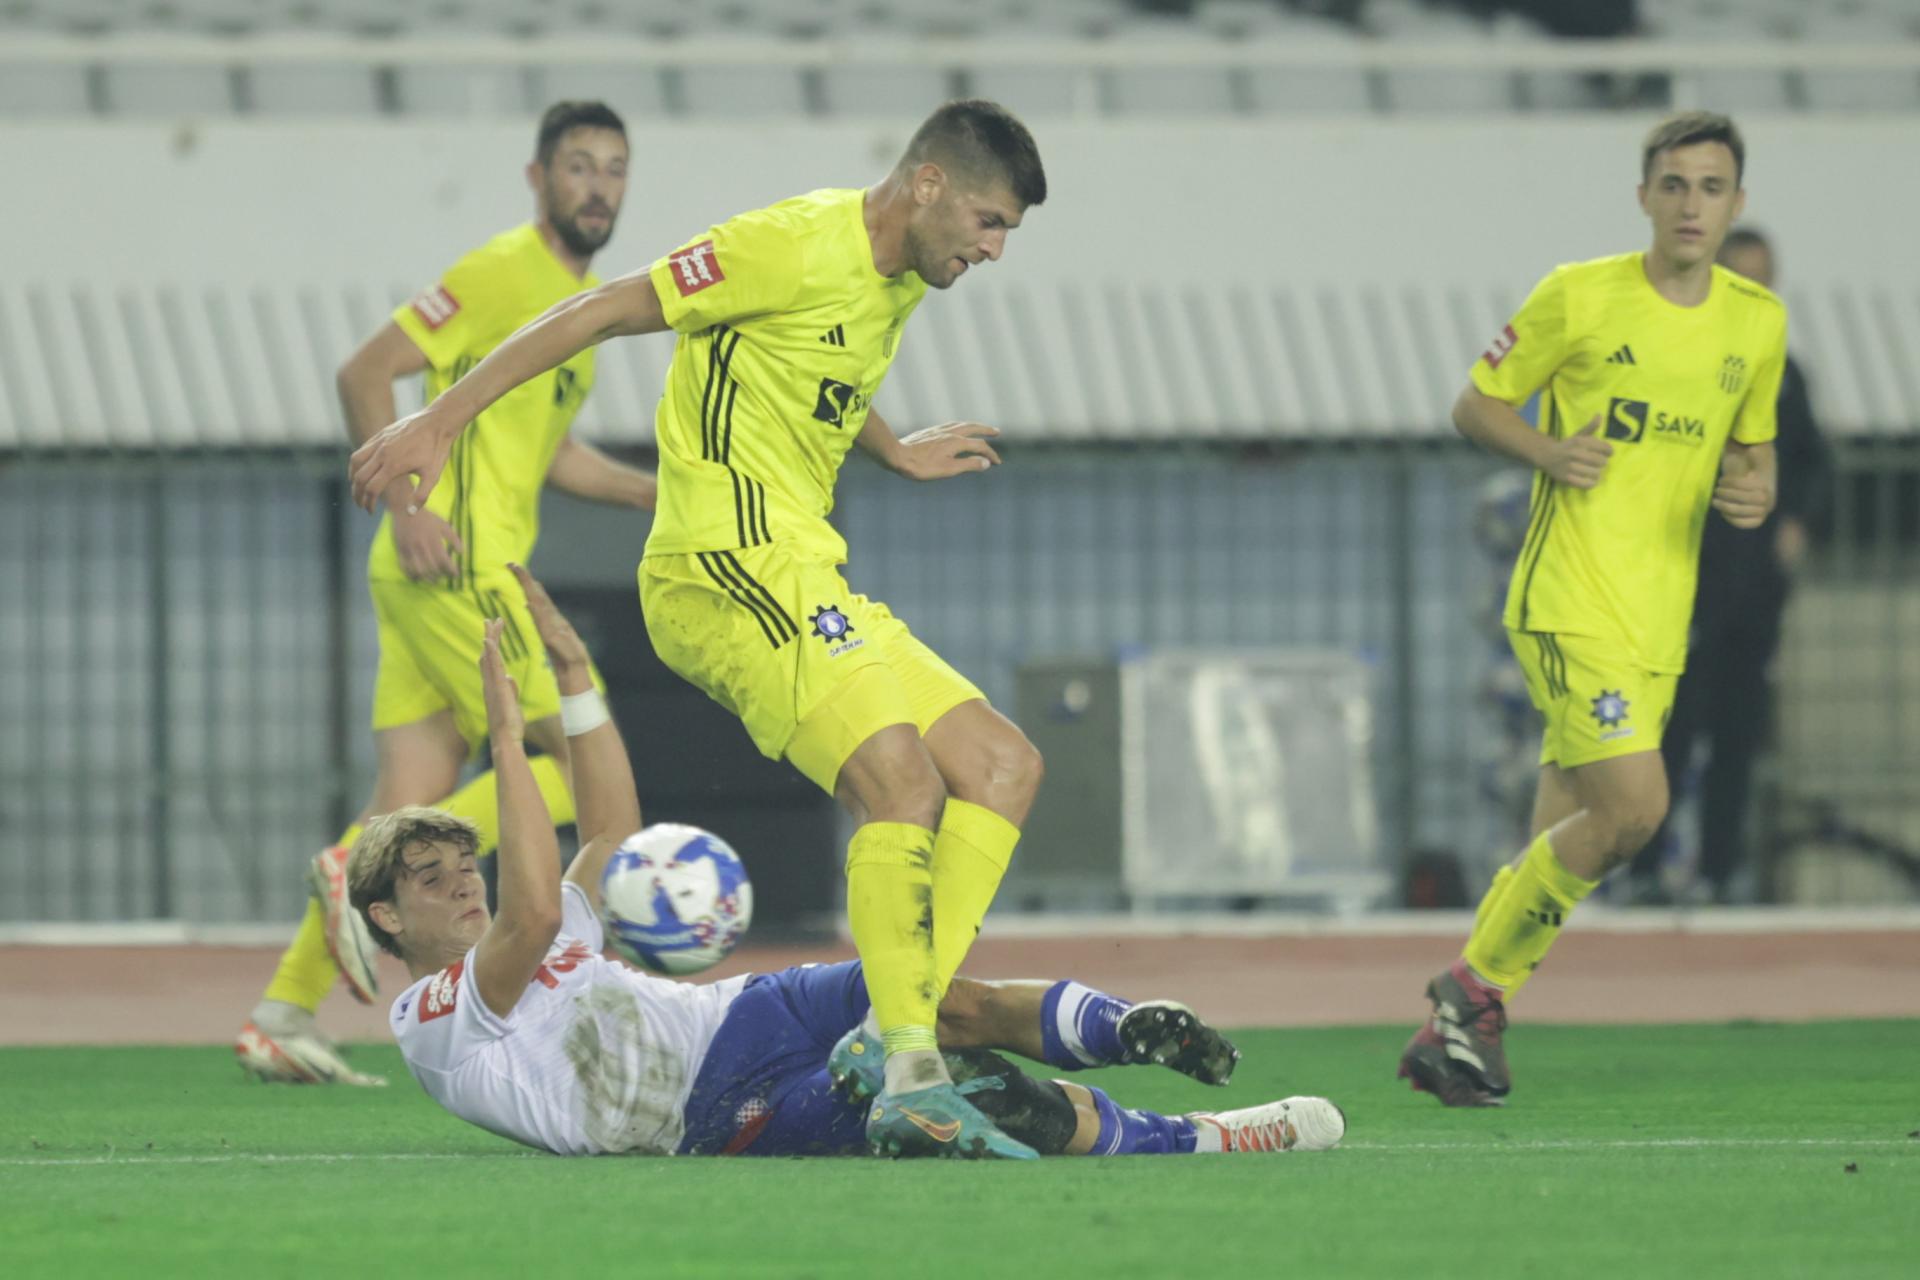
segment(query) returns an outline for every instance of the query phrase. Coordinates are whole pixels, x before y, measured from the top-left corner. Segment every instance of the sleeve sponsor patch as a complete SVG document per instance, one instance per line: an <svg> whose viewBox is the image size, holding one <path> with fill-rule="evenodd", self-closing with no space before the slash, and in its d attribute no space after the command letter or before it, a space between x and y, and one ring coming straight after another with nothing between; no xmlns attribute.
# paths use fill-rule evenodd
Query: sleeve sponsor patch
<svg viewBox="0 0 1920 1280"><path fill-rule="evenodd" d="M437 330L454 317L461 310L459 301L442 285L436 285L420 293L411 303L412 309L429 330Z"/></svg>
<svg viewBox="0 0 1920 1280"><path fill-rule="evenodd" d="M455 1010L464 967L464 959L437 974L429 981L420 998L419 1009L419 1021L423 1023L448 1015Z"/></svg>
<svg viewBox="0 0 1920 1280"><path fill-rule="evenodd" d="M1497 369L1502 362L1511 352L1517 344L1517 336L1511 324L1507 324L1493 340L1488 348L1483 354L1483 358L1491 369Z"/></svg>
<svg viewBox="0 0 1920 1280"><path fill-rule="evenodd" d="M718 262L713 241L705 240L676 251L668 259L674 282L681 296L687 297L726 279Z"/></svg>

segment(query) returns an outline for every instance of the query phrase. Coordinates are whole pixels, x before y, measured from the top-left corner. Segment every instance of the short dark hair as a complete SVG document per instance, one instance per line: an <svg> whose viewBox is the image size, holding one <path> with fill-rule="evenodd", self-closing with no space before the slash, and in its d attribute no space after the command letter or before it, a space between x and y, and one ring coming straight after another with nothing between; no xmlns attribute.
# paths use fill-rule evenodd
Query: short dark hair
<svg viewBox="0 0 1920 1280"><path fill-rule="evenodd" d="M1043 204L1047 194L1046 178L1034 139L1025 125L1003 106L983 99L961 99L947 102L931 114L909 141L902 163L906 168L929 162L966 176L1003 179L1023 208Z"/></svg>
<svg viewBox="0 0 1920 1280"><path fill-rule="evenodd" d="M1758 229L1748 226L1740 226L1729 231L1722 243L1721 254L1723 259L1727 252L1756 247L1771 253L1772 247L1769 237Z"/></svg>
<svg viewBox="0 0 1920 1280"><path fill-rule="evenodd" d="M625 124L620 116L603 102L566 100L554 103L543 113L537 136L536 161L543 166L549 165L560 142L566 133L577 128L595 128L611 130L626 138Z"/></svg>
<svg viewBox="0 0 1920 1280"><path fill-rule="evenodd" d="M1688 111L1670 115L1658 123L1647 135L1643 145L1643 182L1650 178L1655 158L1661 153L1681 147L1707 142L1720 142L1731 150L1736 164L1736 187L1740 186L1743 177L1745 148L1742 136L1731 118L1722 114L1705 111Z"/></svg>

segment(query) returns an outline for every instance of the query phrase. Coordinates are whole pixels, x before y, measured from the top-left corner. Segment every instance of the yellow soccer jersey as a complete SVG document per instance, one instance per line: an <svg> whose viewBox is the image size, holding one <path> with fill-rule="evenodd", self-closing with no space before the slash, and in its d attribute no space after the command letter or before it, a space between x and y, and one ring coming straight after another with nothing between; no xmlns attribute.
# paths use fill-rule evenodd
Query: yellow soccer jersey
<svg viewBox="0 0 1920 1280"><path fill-rule="evenodd" d="M1543 472L1535 476L1529 528L1507 597L1504 620L1509 629L1597 637L1620 643L1623 657L1657 673L1683 670L1702 534L1725 443L1771 442L1786 345L1786 307L1772 292L1716 265L1707 301L1687 309L1658 295L1645 274L1642 254L1634 253L1559 267L1542 281L1472 370L1473 384L1487 395L1517 406L1540 391L1540 429L1559 437L1578 431L1598 414L1613 451L1599 484L1589 491L1557 485Z"/></svg>
<svg viewBox="0 0 1920 1280"><path fill-rule="evenodd" d="M828 522L838 470L866 420L871 401L893 360L902 327L927 288L916 272L890 279L877 273L863 215L863 190L821 190L732 218L651 265L651 275L668 323L679 334L658 412L659 500L646 550L655 555L742 549L782 540L802 554L844 561L846 544Z"/></svg>
<svg viewBox="0 0 1920 1280"><path fill-rule="evenodd" d="M508 392L473 421L456 440L439 484L429 497L428 508L449 521L466 545L460 589L470 588L478 578L503 571L507 561L526 562L537 538L539 494L556 451L592 386L594 364L591 349ZM535 225L527 224L497 236L459 260L434 285L394 312L392 319L427 356L426 395L431 401L518 329L561 300L599 283L592 275L577 279L553 254ZM368 559L369 578L403 578L388 518L384 518Z"/></svg>

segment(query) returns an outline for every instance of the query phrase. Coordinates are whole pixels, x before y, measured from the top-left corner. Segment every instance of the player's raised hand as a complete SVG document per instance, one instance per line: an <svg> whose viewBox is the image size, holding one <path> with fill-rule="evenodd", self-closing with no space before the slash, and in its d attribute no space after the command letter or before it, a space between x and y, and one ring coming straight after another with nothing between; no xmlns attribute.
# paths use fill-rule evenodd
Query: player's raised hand
<svg viewBox="0 0 1920 1280"><path fill-rule="evenodd" d="M403 571L412 582L449 581L459 576L459 568L455 555L465 556L466 547L453 526L434 512L424 509L411 516L404 511L392 512L392 527L396 550Z"/></svg>
<svg viewBox="0 0 1920 1280"><path fill-rule="evenodd" d="M351 455L349 468L354 502L371 512L375 504L398 481L418 477L405 506L409 514L421 509L438 480L447 460L453 437L428 416L431 406L393 423L369 439Z"/></svg>
<svg viewBox="0 0 1920 1280"><path fill-rule="evenodd" d="M1580 431L1552 444L1542 469L1557 483L1578 489L1593 489L1600 481L1613 447L1609 442L1598 437L1602 418L1596 414Z"/></svg>
<svg viewBox="0 0 1920 1280"><path fill-rule="evenodd" d="M496 744L522 742L524 738L524 719L516 682L507 669L500 652L500 639L505 624L503 619L496 618L486 621L480 663L486 712L490 739Z"/></svg>
<svg viewBox="0 0 1920 1280"><path fill-rule="evenodd" d="M1744 449L1729 447L1723 454L1719 476L1712 497L1712 507L1736 528L1753 529L1760 527L1773 509L1775 494L1766 477L1760 473Z"/></svg>
<svg viewBox="0 0 1920 1280"><path fill-rule="evenodd" d="M950 422L915 432L901 439L897 470L901 474L915 480L934 480L985 470L1000 463L1000 457L987 441L1001 433L997 428L971 422Z"/></svg>
<svg viewBox="0 0 1920 1280"><path fill-rule="evenodd" d="M509 567L521 585L535 626L545 647L557 677L576 671L584 672L589 666L589 652L574 627L559 610L542 584L522 564L510 563Z"/></svg>

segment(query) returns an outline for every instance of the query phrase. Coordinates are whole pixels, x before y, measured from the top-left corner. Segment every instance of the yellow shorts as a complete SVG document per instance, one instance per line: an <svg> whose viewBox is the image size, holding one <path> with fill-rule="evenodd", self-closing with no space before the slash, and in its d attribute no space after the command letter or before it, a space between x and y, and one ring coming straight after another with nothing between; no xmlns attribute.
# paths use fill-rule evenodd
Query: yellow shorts
<svg viewBox="0 0 1920 1280"><path fill-rule="evenodd" d="M887 726L909 722L923 733L952 708L984 695L909 631L884 605L852 591L834 563L798 555L778 542L741 550L648 556L638 567L640 600L651 640L663 663L739 717L762 754L788 760L830 794L843 764L862 742Z"/></svg>
<svg viewBox="0 0 1920 1280"><path fill-rule="evenodd" d="M1672 709L1678 675L1650 671L1620 657L1614 642L1589 637L1509 630L1509 641L1524 673L1532 701L1547 720L1539 763L1569 768L1611 758L1658 749Z"/></svg>
<svg viewBox="0 0 1920 1280"><path fill-rule="evenodd" d="M558 714L560 694L518 582L509 574L480 576L474 585L457 589L437 584L381 579L369 581L378 627L380 660L374 688L372 726L375 732L413 723L451 708L460 734L475 748L488 734L479 661L486 619L505 617L501 651L518 686L524 717L530 723Z"/></svg>

